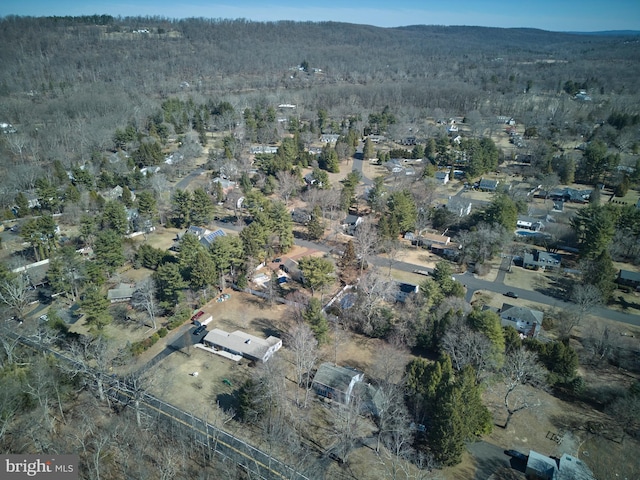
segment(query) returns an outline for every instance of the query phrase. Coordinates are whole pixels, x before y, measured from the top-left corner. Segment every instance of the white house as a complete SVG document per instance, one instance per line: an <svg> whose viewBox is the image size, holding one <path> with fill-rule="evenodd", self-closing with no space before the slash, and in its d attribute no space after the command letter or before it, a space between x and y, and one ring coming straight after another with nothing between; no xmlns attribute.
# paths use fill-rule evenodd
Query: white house
<svg viewBox="0 0 640 480"><path fill-rule="evenodd" d="M229 333L220 329L213 329L204 337L203 342L204 345L213 349L214 351L219 350L244 357L251 360L264 362L268 361L271 356L282 347L282 340L273 336L263 339L239 330Z"/></svg>
<svg viewBox="0 0 640 480"><path fill-rule="evenodd" d="M323 143L335 143L338 141L339 135L337 134L322 134L319 140Z"/></svg>

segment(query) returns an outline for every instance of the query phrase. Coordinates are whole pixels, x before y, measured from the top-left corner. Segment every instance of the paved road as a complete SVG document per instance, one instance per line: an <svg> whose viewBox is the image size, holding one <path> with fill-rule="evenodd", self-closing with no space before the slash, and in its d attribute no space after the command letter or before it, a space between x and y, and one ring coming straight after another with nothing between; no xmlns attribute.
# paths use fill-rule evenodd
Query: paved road
<svg viewBox="0 0 640 480"><path fill-rule="evenodd" d="M373 185L373 181L364 175L363 168L364 161L363 152L364 144L361 140L356 148L356 152L353 157L353 164L352 171L360 173L362 181L365 186L369 186Z"/></svg>
<svg viewBox="0 0 640 480"><path fill-rule="evenodd" d="M180 189L185 190L192 180L199 176L203 174L206 170L200 167L198 167L178 182L172 187L172 190Z"/></svg>
<svg viewBox="0 0 640 480"><path fill-rule="evenodd" d="M464 274L456 275L455 278L467 287L466 301L471 300L473 293L479 289L501 294L511 291L517 294L519 298L556 308L573 308L573 304L539 291L523 289L504 285L498 282L483 280L468 272ZM590 310L593 315L629 325L640 326L640 316L626 313L604 307L597 307ZM399 261L395 261L391 268L407 272L418 270L432 271L426 266ZM321 244L300 239L296 239L295 244L301 246L329 253L332 247ZM389 259L382 257L376 256L369 259L370 263L385 268L389 268ZM219 224L225 228L239 232L243 227L229 224Z"/></svg>
<svg viewBox="0 0 640 480"><path fill-rule="evenodd" d="M138 374L148 371L151 368L156 365L171 354L177 351L186 352L188 347L199 343L203 337L207 334L206 328L201 334L197 335L193 334L196 328L192 323L187 323L174 330L169 333L165 348L157 354L150 360L138 369Z"/></svg>
<svg viewBox="0 0 640 480"><path fill-rule="evenodd" d="M474 458L476 462L477 470L474 480L486 480L501 467L504 467L512 469L510 478L517 479L525 479L524 473L526 464L523 460L519 460L506 455L503 449L490 443L482 441L475 442L467 444L467 448Z"/></svg>

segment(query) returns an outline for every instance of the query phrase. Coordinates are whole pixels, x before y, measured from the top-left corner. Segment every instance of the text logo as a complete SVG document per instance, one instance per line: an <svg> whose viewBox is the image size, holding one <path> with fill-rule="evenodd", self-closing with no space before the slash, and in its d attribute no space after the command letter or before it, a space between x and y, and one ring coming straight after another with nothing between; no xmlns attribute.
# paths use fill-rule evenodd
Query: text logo
<svg viewBox="0 0 640 480"><path fill-rule="evenodd" d="M2 480L35 479L58 480L78 480L78 467L79 459L78 455L60 455L52 456L41 454L18 455L12 454L10 455L0 455L0 477Z"/></svg>

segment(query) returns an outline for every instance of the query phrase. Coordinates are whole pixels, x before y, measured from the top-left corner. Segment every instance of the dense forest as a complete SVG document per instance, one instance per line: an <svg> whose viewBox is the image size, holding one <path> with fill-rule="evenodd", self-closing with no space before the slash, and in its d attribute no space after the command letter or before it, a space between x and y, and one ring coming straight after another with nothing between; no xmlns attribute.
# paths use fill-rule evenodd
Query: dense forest
<svg viewBox="0 0 640 480"><path fill-rule="evenodd" d="M87 161L93 152L112 148L112 131L129 123L139 126L167 97L193 98L196 103L228 101L238 111L260 104L297 103L301 117L313 117L320 108L342 118L357 110L364 115L388 105L405 121L477 111L482 114L518 116L521 123L544 128L562 128L570 115L574 130L609 116L610 112L631 113L638 80L634 67L638 62L637 38L583 36L524 29L418 26L388 29L340 23L256 23L238 20L95 17L45 18L5 17L0 23L0 37L4 47L0 53L0 121L14 125L21 134L12 138L11 156L49 162L59 160L67 167ZM593 105L576 104L562 89L568 80L598 96ZM10 170L4 194L13 197L16 185L24 187L24 166Z"/></svg>

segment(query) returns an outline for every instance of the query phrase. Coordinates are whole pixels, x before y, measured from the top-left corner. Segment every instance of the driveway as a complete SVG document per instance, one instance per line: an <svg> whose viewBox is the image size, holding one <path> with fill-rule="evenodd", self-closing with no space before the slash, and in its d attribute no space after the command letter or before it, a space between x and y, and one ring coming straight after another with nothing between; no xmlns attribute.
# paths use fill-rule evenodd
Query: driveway
<svg viewBox="0 0 640 480"><path fill-rule="evenodd" d="M474 480L486 480L490 478L492 474L502 467L511 468L514 479L518 478L525 479L525 471L526 463L506 455L501 447L484 441L467 444L467 448L475 460L477 471Z"/></svg>

